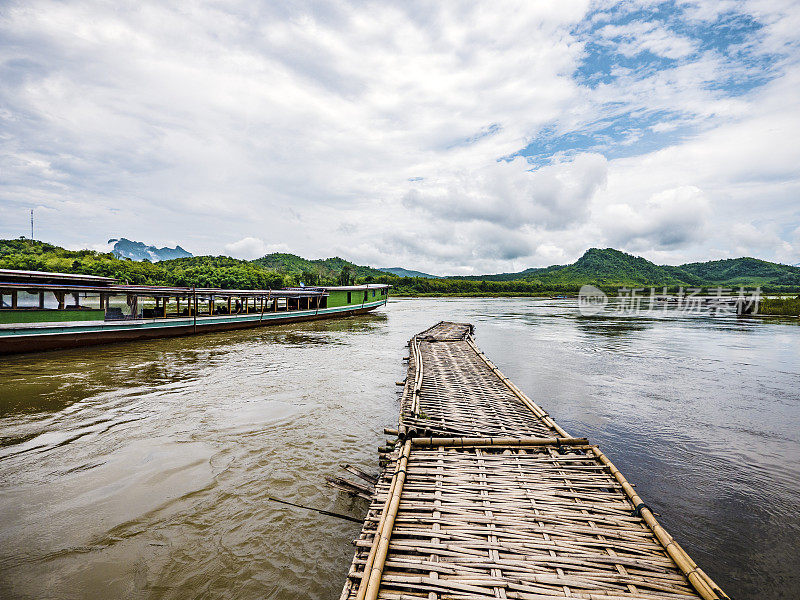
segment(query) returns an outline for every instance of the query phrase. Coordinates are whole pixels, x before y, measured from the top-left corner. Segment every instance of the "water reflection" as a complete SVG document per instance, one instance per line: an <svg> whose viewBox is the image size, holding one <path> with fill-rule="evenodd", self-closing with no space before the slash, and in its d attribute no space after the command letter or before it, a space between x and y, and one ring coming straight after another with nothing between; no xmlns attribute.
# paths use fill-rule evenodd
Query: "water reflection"
<svg viewBox="0 0 800 600"><path fill-rule="evenodd" d="M653 326L653 322L645 318L625 318L609 317L587 316L577 315L574 320L577 327L581 332L590 335L600 335L613 338L622 337L647 330Z"/></svg>
<svg viewBox="0 0 800 600"><path fill-rule="evenodd" d="M573 301L514 299L397 299L380 312L361 317L7 358L0 366L0 592L2 598L328 598L337 596L348 567L358 525L268 502L270 495L361 517L365 502L332 492L323 479L347 462L374 473L378 468L374 449L384 439L382 428L397 423L397 380L403 378L408 337L442 319L475 322L479 344L499 367L573 433L596 440L662 516L665 525L713 577L737 598L800 597L798 542L800 538L800 328L749 319L661 313L643 317L580 317Z"/></svg>

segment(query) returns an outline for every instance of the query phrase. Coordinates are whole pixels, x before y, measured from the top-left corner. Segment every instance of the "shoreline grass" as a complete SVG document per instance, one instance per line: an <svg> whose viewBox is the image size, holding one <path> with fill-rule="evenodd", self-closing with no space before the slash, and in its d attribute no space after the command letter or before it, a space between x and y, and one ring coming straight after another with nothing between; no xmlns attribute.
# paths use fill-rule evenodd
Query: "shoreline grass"
<svg viewBox="0 0 800 600"><path fill-rule="evenodd" d="M800 316L800 296L794 297L764 298L759 301L758 312L759 315L774 316L791 316L796 317Z"/></svg>

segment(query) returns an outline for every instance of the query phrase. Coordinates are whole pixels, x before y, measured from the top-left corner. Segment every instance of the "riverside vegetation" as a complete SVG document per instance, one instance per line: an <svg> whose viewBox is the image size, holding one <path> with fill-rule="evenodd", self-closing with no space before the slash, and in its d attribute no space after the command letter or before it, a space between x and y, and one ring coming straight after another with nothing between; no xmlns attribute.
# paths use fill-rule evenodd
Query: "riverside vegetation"
<svg viewBox="0 0 800 600"><path fill-rule="evenodd" d="M612 294L622 287L657 288L673 292L682 287L702 288L706 292L720 288L731 290L760 287L764 294L776 295L797 294L800 290L800 268L751 258L740 258L686 264L678 266L657 265L645 259L613 249L590 249L574 263L492 275L441 277L401 277L384 270L354 264L339 257L311 260L287 253L275 253L250 261L223 256L198 256L161 261L156 263L118 258L112 254L88 250L69 250L44 242L20 238L0 241L0 268L88 274L113 277L130 284L211 287L242 289L262 289L301 285L340 285L364 283L387 283L392 285L394 296L547 296L557 294L576 294L583 284L592 284ZM784 300L768 299L762 304L764 314L800 314L798 298Z"/></svg>
<svg viewBox="0 0 800 600"><path fill-rule="evenodd" d="M762 299L759 304L759 314L768 315L777 315L800 316L800 296L790 297L766 298Z"/></svg>

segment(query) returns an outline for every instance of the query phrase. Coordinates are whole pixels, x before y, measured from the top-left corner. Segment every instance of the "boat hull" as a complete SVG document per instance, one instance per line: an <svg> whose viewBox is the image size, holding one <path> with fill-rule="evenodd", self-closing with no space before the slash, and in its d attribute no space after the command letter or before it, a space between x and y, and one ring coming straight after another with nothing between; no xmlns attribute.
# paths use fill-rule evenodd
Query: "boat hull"
<svg viewBox="0 0 800 600"><path fill-rule="evenodd" d="M345 317L364 314L384 305L385 301L366 303L361 306L350 306L327 309L242 315L238 316L206 317L146 321L110 322L94 325L88 324L6 329L0 331L0 355L27 353L107 344L125 341L143 340L172 337L300 322Z"/></svg>

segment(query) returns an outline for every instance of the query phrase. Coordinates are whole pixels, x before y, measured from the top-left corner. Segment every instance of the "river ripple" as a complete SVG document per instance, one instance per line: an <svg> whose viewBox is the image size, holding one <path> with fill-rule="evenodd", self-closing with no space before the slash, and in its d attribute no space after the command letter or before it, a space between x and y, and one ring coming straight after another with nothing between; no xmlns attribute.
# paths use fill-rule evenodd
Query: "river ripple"
<svg viewBox="0 0 800 600"><path fill-rule="evenodd" d="M268 502L271 495L361 517L366 503L341 496L325 486L324 477L348 462L374 473L383 427L396 425L405 342L411 335L442 319L475 322L479 345L498 366L572 434L598 442L697 562L735 598L800 598L800 329L795 323L667 313L638 317L581 317L571 301L520 299L397 299L378 312L358 318L5 358L0 362L0 598L182 598L293 599L339 597L359 525Z"/></svg>

